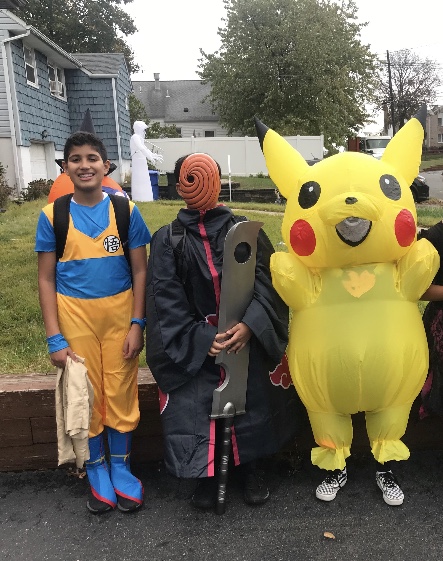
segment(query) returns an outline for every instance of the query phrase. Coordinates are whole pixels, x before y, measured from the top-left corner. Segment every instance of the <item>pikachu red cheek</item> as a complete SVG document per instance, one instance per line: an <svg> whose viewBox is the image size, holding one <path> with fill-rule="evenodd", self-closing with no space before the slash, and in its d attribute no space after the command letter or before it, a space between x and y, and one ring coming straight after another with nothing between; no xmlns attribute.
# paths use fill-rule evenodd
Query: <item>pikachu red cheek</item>
<svg viewBox="0 0 443 561"><path fill-rule="evenodd" d="M290 243L292 248L297 255L304 256L308 256L312 254L316 247L316 239L314 231L308 222L304 220L296 220L292 226L290 232Z"/></svg>
<svg viewBox="0 0 443 561"><path fill-rule="evenodd" d="M407 209L403 209L397 216L395 222L395 234L398 242L401 247L407 247L412 244L415 239L416 233L416 226L414 218L411 212Z"/></svg>

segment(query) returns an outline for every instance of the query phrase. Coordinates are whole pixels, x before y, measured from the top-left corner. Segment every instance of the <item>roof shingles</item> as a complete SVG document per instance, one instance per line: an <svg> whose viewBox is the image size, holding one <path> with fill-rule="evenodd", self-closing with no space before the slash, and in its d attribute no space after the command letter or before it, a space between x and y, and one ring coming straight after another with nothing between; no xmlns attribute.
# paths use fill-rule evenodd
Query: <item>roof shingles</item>
<svg viewBox="0 0 443 561"><path fill-rule="evenodd" d="M87 70L93 74L115 75L118 74L120 66L125 63L125 59L123 53L75 53L71 55L76 58Z"/></svg>
<svg viewBox="0 0 443 561"><path fill-rule="evenodd" d="M150 119L163 119L165 123L205 121L211 121L218 122L219 119L213 110L210 102L204 99L209 95L211 88L210 84L205 84L198 80L178 80L176 81L133 81L133 87L135 96L142 102L146 109Z"/></svg>

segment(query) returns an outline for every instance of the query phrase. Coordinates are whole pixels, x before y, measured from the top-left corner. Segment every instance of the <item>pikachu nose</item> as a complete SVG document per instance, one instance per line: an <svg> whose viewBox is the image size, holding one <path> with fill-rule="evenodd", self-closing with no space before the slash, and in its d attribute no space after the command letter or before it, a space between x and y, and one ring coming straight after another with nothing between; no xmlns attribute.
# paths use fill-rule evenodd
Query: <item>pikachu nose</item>
<svg viewBox="0 0 443 561"><path fill-rule="evenodd" d="M345 199L345 203L349 205L355 204L359 200L355 197L348 197Z"/></svg>

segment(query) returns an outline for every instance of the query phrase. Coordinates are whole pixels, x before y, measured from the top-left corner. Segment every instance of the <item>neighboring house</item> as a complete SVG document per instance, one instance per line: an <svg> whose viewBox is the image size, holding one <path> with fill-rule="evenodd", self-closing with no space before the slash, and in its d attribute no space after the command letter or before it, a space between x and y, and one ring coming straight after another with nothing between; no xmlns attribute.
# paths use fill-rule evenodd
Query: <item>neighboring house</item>
<svg viewBox="0 0 443 561"><path fill-rule="evenodd" d="M428 112L427 120L425 145L429 148L443 148L443 106L433 106Z"/></svg>
<svg viewBox="0 0 443 561"><path fill-rule="evenodd" d="M27 0L0 0L0 9L5 9L12 10L18 7L20 7L24 6L27 2Z"/></svg>
<svg viewBox="0 0 443 561"><path fill-rule="evenodd" d="M109 159L118 166L112 177L117 181L121 181L130 169L130 158L129 143L131 135L128 101L132 86L123 54L69 54L35 28L27 24L10 11L0 8L0 162L7 167L7 178L10 185L16 185L19 192L25 188L31 180L42 178L55 179L60 171L54 160L63 157L63 146L69 135L78 130L87 109L89 108L97 135L103 140L108 151ZM6 4L13 4L15 0L8 0ZM6 3L0 0L0 7Z"/></svg>
<svg viewBox="0 0 443 561"><path fill-rule="evenodd" d="M211 90L210 84L206 84L199 80L188 80L160 81L160 73L154 73L154 81L133 81L133 93L141 102L144 106L151 122L158 122L162 125L175 125L178 130L178 136L185 137L212 137L227 136L227 132L219 123L219 117L213 110L210 102L206 99Z"/></svg>

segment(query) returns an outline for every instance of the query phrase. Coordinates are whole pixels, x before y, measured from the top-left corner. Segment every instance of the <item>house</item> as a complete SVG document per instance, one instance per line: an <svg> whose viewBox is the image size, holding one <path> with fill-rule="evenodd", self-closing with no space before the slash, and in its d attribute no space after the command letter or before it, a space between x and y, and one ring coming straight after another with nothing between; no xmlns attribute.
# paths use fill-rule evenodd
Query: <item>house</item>
<svg viewBox="0 0 443 561"><path fill-rule="evenodd" d="M0 0L0 9L4 8L5 9L12 10L15 8L24 6L27 2L27 0Z"/></svg>
<svg viewBox="0 0 443 561"><path fill-rule="evenodd" d="M63 147L68 135L78 130L87 109L89 108L97 135L104 141L110 159L118 166L112 177L121 182L130 168L130 157L129 142L132 134L129 115L128 97L132 90L128 69L123 54L70 54L32 26L28 25L10 10L0 8L0 162L7 167L7 179L9 184L17 187L18 192L26 188L29 182L36 179L55 179L59 172L55 159L63 157ZM0 0L0 7L18 5L21 0Z"/></svg>
<svg viewBox="0 0 443 561"><path fill-rule="evenodd" d="M427 121L426 126L426 136L425 143L426 147L431 148L443 148L443 106L432 106L428 111Z"/></svg>
<svg viewBox="0 0 443 561"><path fill-rule="evenodd" d="M219 117L213 109L210 102L206 99L211 90L211 85L198 80L188 80L160 81L160 73L154 73L154 81L133 81L133 92L137 99L144 105L150 120L158 122L162 125L175 125L178 130L177 136L186 137L212 137L227 136L227 132L219 123Z"/></svg>

